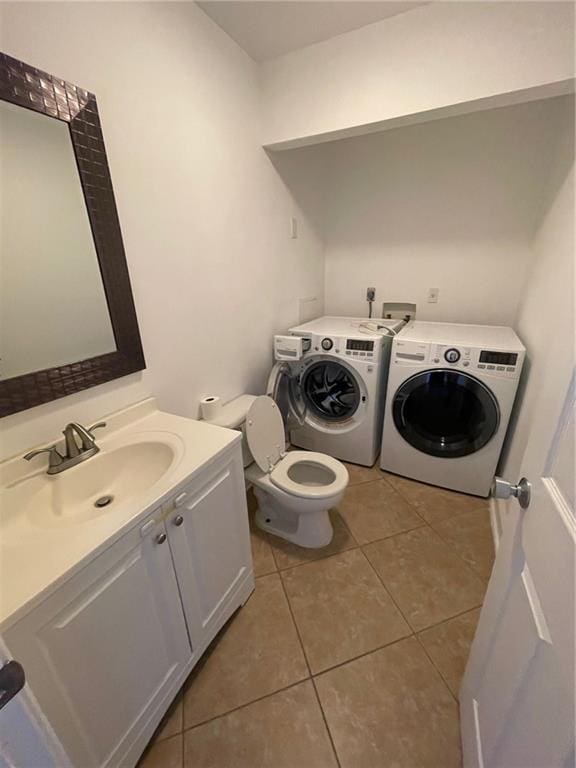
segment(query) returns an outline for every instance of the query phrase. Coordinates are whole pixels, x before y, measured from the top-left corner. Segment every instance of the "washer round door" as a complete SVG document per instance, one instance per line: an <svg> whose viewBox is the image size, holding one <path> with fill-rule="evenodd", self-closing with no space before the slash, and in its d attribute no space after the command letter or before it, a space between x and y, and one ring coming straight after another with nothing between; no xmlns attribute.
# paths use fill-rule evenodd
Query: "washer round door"
<svg viewBox="0 0 576 768"><path fill-rule="evenodd" d="M395 394L392 406L393 420L400 434L410 445L426 454L443 458L456 458L473 454L487 444L496 432L499 424L499 410L497 402L488 387L474 377L459 371L439 369L415 374L401 385Z"/></svg>
<svg viewBox="0 0 576 768"><path fill-rule="evenodd" d="M319 419L329 423L336 423L345 421L353 417L362 402L362 395L359 384L353 372L343 364L336 360L328 359L321 359L308 366L301 377L301 394L309 413Z"/></svg>
<svg viewBox="0 0 576 768"><path fill-rule="evenodd" d="M292 422L302 426L306 416L306 408L299 394L299 388L298 381L299 369L285 361L279 361L274 364L269 376L265 393L274 400L279 408L285 424L290 426Z"/></svg>

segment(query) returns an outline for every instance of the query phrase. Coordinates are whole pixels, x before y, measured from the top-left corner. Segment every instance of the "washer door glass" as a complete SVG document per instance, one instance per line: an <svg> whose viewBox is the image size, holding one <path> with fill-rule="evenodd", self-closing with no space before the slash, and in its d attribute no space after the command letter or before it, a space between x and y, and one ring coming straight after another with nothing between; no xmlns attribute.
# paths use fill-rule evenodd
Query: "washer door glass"
<svg viewBox="0 0 576 768"><path fill-rule="evenodd" d="M309 411L317 417L330 422L339 422L351 418L359 407L361 400L360 388L352 372L343 365L336 361L328 360L321 360L309 366L303 375L301 385L302 395Z"/></svg>
<svg viewBox="0 0 576 768"><path fill-rule="evenodd" d="M406 441L422 452L436 457L455 458L472 454L487 444L497 430L499 422L499 410L496 400L490 391L482 382L467 374L451 370L435 370L416 374L402 384L395 395L392 408L394 421L397 429Z"/></svg>

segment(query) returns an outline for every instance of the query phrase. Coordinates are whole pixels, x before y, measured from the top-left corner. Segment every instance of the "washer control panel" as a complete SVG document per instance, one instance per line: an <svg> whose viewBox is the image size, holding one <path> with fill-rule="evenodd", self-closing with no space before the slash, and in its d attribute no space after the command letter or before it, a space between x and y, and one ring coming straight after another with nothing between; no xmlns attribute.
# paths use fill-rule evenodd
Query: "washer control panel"
<svg viewBox="0 0 576 768"><path fill-rule="evenodd" d="M496 376L501 376L505 378L517 378L521 371L524 353L500 351L425 342L407 341L397 338L394 342L392 357L392 365L405 365L459 369L474 373L486 372Z"/></svg>
<svg viewBox="0 0 576 768"><path fill-rule="evenodd" d="M468 347L456 347L452 345L438 344L432 344L431 349L433 356L433 362L437 363L441 363L445 366L450 367L454 366L467 368L471 365L472 355L472 350Z"/></svg>
<svg viewBox="0 0 576 768"><path fill-rule="evenodd" d="M391 337L373 338L356 338L334 334L330 336L322 334L313 334L308 337L310 344L304 357L322 355L338 357L347 359L351 362L368 363L378 363L381 358L383 344L387 342L391 347Z"/></svg>
<svg viewBox="0 0 576 768"><path fill-rule="evenodd" d="M348 357L372 359L374 354L374 341L361 339L347 339L345 353Z"/></svg>

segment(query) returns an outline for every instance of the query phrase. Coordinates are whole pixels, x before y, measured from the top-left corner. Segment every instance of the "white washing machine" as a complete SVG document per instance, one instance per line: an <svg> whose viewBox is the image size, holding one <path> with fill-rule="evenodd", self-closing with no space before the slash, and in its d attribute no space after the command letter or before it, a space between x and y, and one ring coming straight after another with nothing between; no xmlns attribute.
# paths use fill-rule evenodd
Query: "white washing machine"
<svg viewBox="0 0 576 768"><path fill-rule="evenodd" d="M405 323L398 320L379 320L369 321L365 318L323 317L290 329L291 336L275 336L275 365L269 378L268 392L279 404L288 425L290 440L294 446L324 453L349 462L372 466L378 456L384 408L384 399L392 339Z"/></svg>
<svg viewBox="0 0 576 768"><path fill-rule="evenodd" d="M481 496L488 496L504 441L525 355L525 349L511 327L468 325L414 321L405 326L394 340L388 381L381 455L382 469L427 483Z"/></svg>

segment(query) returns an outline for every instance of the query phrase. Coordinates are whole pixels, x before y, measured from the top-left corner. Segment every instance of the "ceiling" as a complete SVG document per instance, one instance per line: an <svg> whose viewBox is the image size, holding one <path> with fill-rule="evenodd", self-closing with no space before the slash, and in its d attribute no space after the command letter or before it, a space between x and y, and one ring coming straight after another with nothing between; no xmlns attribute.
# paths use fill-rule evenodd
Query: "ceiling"
<svg viewBox="0 0 576 768"><path fill-rule="evenodd" d="M410 10L426 3L383 0L326 0L322 1L314 0L209 0L196 2L212 19L256 61L263 61Z"/></svg>

